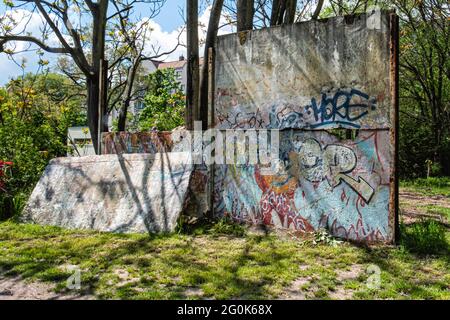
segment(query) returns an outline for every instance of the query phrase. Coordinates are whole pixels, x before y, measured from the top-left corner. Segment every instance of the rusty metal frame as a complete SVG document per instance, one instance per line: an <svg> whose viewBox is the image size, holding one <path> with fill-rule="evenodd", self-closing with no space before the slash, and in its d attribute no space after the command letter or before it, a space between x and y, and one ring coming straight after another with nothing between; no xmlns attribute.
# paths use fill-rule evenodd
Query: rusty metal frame
<svg viewBox="0 0 450 320"><path fill-rule="evenodd" d="M215 108L214 104L215 98L215 47L209 47L208 50L208 108L208 112L207 119L208 117L207 125L207 129L214 127L215 119ZM210 165L208 174L209 176L207 188L207 200L209 208L208 213L210 217L214 217L214 192L215 170L215 165ZM215 156L215 150L213 150L213 156Z"/></svg>
<svg viewBox="0 0 450 320"><path fill-rule="evenodd" d="M399 153L398 147L399 113L399 19L397 14L394 11L389 14L389 19L390 39L389 43L390 57L390 83L391 105L390 120L391 118L390 135L392 162L391 161L390 183L389 219L389 225L392 231L393 236L391 240L392 244L398 244L400 235L399 224L399 201L398 197L399 187L398 175Z"/></svg>

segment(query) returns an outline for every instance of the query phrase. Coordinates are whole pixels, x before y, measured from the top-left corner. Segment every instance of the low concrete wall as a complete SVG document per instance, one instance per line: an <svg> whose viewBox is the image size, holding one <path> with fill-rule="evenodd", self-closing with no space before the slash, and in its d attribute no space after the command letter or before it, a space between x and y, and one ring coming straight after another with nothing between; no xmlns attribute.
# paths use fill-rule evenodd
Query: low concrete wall
<svg viewBox="0 0 450 320"><path fill-rule="evenodd" d="M193 167L190 152L172 152L171 153L106 155L71 158L57 158L50 162L34 190L24 210L23 220L40 224L72 228L93 229L102 231L125 232L174 232L178 218L185 208Z"/></svg>
<svg viewBox="0 0 450 320"><path fill-rule="evenodd" d="M102 154L122 154L145 153L153 154L159 152L193 152L201 148L201 146L193 146L195 142L189 131L180 128L173 131L156 131L132 133L130 132L110 132L102 134ZM210 184L211 170L209 166L197 164L194 168L189 186L188 204L185 214L191 216L202 217L210 211L210 195L212 191Z"/></svg>

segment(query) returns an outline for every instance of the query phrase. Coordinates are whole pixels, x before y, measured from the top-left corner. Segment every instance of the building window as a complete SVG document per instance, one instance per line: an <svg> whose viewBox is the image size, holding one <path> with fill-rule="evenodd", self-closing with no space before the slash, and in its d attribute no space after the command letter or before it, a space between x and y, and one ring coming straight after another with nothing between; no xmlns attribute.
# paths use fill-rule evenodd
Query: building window
<svg viewBox="0 0 450 320"><path fill-rule="evenodd" d="M145 107L145 105L143 101L137 101L135 104L135 110L138 111L142 111Z"/></svg>
<svg viewBox="0 0 450 320"><path fill-rule="evenodd" d="M178 80L182 79L182 70L177 69L175 72L176 76L176 77Z"/></svg>

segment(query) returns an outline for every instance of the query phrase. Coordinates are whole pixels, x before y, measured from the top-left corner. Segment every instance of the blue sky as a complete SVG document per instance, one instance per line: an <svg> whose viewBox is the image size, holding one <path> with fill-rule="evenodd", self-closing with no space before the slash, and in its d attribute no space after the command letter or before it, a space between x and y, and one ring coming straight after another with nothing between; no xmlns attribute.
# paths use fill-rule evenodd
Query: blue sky
<svg viewBox="0 0 450 320"><path fill-rule="evenodd" d="M183 20L179 13L179 8L185 9L186 1L184 0L167 0L159 15L153 19L166 31L171 31L183 24ZM141 4L135 9L138 11L144 16L146 11L145 4Z"/></svg>
<svg viewBox="0 0 450 320"><path fill-rule="evenodd" d="M152 20L158 25L155 32L155 38L159 39L158 43L164 50L164 47L169 48L173 42L177 35L177 29L184 24L183 19L180 14L180 8L185 10L185 0L167 0L159 15ZM6 54L0 54L0 86L5 84L12 77L16 77L21 74L21 69L11 61L8 58ZM23 54L27 61L27 71L34 72L37 68L37 58L35 54ZM145 4L139 4L136 8L136 13L143 18L145 17L148 10ZM177 56L184 51L184 47L179 50L166 59L176 59ZM50 54L46 54L45 59L49 60L52 64L55 60L56 55ZM5 8L2 3L0 6L0 15L5 12ZM16 60L21 60L20 58Z"/></svg>

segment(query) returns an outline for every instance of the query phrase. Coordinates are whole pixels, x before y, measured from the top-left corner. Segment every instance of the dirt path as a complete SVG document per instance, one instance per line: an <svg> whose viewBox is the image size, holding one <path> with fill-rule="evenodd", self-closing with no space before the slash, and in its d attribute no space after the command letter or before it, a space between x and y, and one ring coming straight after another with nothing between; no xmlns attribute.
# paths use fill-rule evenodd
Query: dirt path
<svg viewBox="0 0 450 320"><path fill-rule="evenodd" d="M424 218L429 218L434 219L444 224L445 226L450 227L450 221L440 214L427 212L426 207L429 206L437 206L445 208L450 208L450 198L443 196L438 195L434 196L428 196L424 195L414 192L403 189L400 189L399 193L400 213L402 221L406 224L410 224Z"/></svg>
<svg viewBox="0 0 450 320"><path fill-rule="evenodd" d="M0 300L84 300L93 299L93 296L81 295L59 294L54 292L54 286L46 283L38 282L28 282L19 277L12 278L0 276Z"/></svg>

